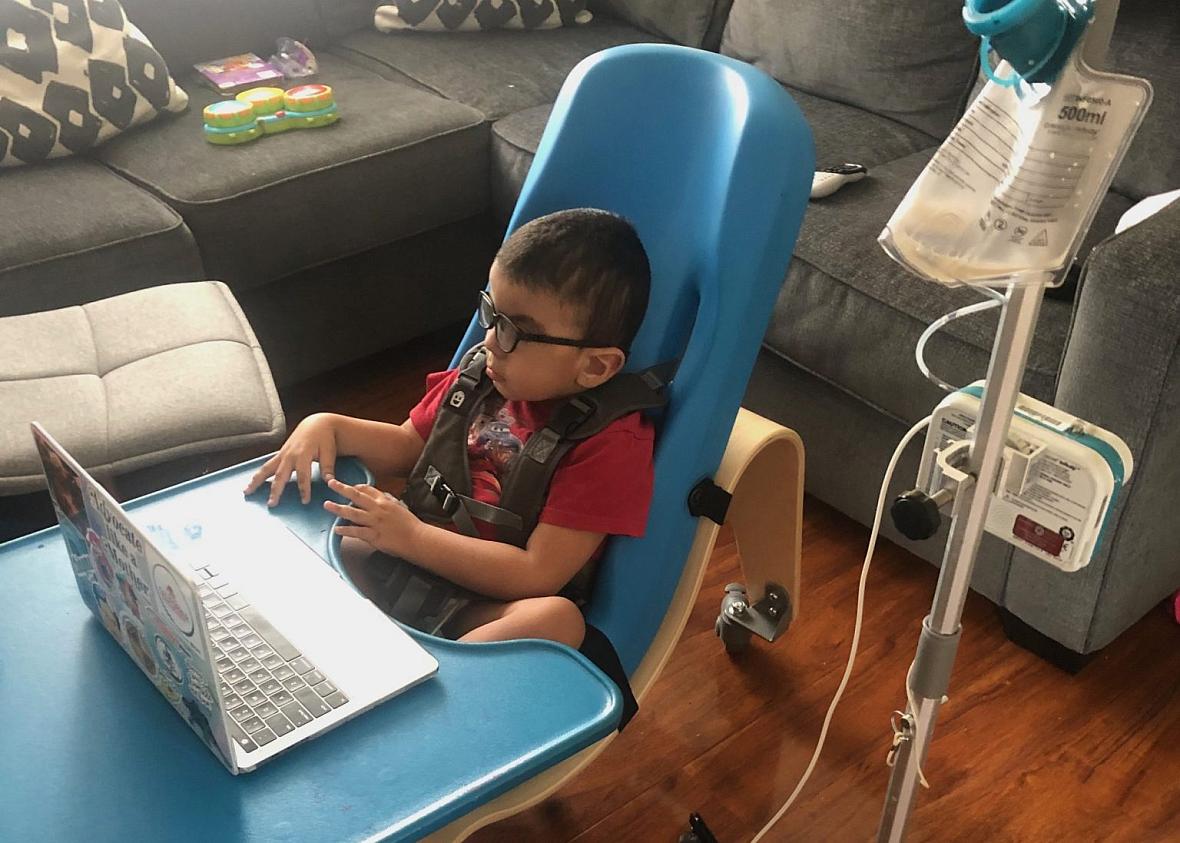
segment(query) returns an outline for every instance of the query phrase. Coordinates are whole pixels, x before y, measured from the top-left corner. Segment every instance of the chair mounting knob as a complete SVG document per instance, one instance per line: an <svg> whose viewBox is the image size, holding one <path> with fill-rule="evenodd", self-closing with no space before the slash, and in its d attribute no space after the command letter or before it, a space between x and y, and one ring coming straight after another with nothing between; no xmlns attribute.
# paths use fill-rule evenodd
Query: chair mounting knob
<svg viewBox="0 0 1180 843"><path fill-rule="evenodd" d="M905 536L913 540L922 540L930 538L938 531L941 521L938 502L922 491L916 489L905 492L894 500L890 511L895 527Z"/></svg>

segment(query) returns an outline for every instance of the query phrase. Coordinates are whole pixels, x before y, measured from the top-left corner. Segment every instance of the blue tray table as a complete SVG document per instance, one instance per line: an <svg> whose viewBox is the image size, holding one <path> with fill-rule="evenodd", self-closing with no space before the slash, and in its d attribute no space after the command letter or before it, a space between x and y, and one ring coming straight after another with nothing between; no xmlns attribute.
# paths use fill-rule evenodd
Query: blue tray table
<svg viewBox="0 0 1180 843"><path fill-rule="evenodd" d="M438 676L246 775L230 776L83 605L57 527L0 545L0 783L0 840L149 840L192 841L418 839L615 731L621 710L619 690L580 654L559 644L537 641L466 645L414 634L440 663ZM181 529L197 513L206 520L220 506L261 505L242 500L241 491L260 459L128 503L135 522ZM321 508L327 488L316 483L312 504L301 506L293 485L273 513L325 557L332 517ZM341 461L337 474L347 482L361 482L365 472L356 462Z"/></svg>

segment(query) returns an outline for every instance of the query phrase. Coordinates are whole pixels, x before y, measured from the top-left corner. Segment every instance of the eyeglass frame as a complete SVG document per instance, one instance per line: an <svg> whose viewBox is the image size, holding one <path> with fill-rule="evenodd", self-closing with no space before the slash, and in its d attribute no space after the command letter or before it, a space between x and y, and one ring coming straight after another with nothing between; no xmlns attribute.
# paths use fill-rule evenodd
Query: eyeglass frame
<svg viewBox="0 0 1180 843"><path fill-rule="evenodd" d="M496 344L504 355L513 352L522 341L581 348L592 348L609 347L609 344L597 343L523 331L510 317L497 311L493 300L488 291L480 291L480 302L477 312L477 323L485 330L492 329L495 325ZM499 326L501 321L508 324L515 333L515 339L510 348L505 348L502 341L502 336ZM490 318L485 317L484 308L485 304L490 312Z"/></svg>

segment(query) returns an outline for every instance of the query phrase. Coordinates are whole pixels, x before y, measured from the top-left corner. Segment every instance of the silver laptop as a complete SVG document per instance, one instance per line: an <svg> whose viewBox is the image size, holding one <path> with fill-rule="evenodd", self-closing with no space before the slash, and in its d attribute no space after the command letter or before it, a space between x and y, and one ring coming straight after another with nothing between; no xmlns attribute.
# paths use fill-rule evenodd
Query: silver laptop
<svg viewBox="0 0 1180 843"><path fill-rule="evenodd" d="M396 624L354 590L312 550L271 515L224 488L190 492L189 520L182 525L152 524L142 527L36 422L32 428L82 599L161 693L233 774L243 773L436 674L438 662Z"/></svg>

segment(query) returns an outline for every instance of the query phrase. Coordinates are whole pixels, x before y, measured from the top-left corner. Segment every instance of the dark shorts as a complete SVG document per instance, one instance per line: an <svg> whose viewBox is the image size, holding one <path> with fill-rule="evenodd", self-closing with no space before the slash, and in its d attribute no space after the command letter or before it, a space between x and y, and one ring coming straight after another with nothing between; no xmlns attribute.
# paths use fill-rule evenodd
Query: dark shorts
<svg viewBox="0 0 1180 843"><path fill-rule="evenodd" d="M342 562L355 587L385 613L402 623L425 633L453 640L456 636L448 633L448 624L462 607L474 599L485 599L480 595L462 588L405 560L389 556L360 543L348 548L342 548ZM619 731L629 722L638 710L638 704L615 648L605 634L586 622L586 632L579 651L619 687L623 700ZM404 611L408 605L414 607L412 612ZM584 601L574 601L581 608Z"/></svg>

